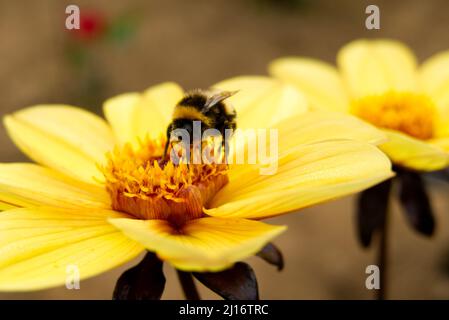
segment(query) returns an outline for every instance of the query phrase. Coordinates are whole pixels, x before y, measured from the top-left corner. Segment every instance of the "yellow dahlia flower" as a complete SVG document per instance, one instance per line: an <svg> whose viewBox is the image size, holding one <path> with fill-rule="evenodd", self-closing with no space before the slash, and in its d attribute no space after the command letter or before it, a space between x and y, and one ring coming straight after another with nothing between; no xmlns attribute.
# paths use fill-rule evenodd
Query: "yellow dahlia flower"
<svg viewBox="0 0 449 320"><path fill-rule="evenodd" d="M177 269L189 271L219 271L256 253L273 238L285 230L285 226L273 226L257 220L279 215L367 188L391 177L391 162L373 144L381 142L385 137L380 131L352 117L337 114L318 112L305 113L307 106L303 97L296 89L277 80L263 77L241 77L216 84L217 89L241 91L231 99L238 112L238 125L242 128L279 128L279 148L278 169L275 175L259 175L259 164L222 166L211 164L173 166L170 162L162 168L155 160L161 157L163 146L160 137L169 123L173 107L182 97L183 91L176 83L163 83L140 93L127 93L105 101L104 110L107 121L82 109L64 105L37 105L4 117L4 123L10 136L19 148L37 163L12 163L0 165L0 226L0 290L31 290L59 285L65 282L67 265L77 265L82 279L93 276L131 260L146 249L157 254L159 258L170 263ZM180 217L176 226L171 223L173 216Z"/></svg>
<svg viewBox="0 0 449 320"><path fill-rule="evenodd" d="M437 54L426 61L419 67L412 51L402 43L391 40L361 40L354 41L344 46L339 52L337 57L338 69L327 63L312 59L300 57L291 57L281 58L272 62L269 68L271 74L300 88L315 107L351 113L383 129L390 139L380 146L397 165L416 170L431 171L446 167L449 162L449 51Z"/></svg>

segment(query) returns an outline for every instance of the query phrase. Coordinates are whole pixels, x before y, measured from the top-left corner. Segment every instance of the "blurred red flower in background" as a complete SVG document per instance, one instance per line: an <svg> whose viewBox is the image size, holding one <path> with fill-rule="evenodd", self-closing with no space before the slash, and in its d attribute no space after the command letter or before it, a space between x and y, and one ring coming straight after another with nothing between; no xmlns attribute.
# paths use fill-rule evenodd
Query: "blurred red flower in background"
<svg viewBox="0 0 449 320"><path fill-rule="evenodd" d="M69 30L70 32L74 37L74 38L79 40L88 42L96 40L103 37L107 29L107 25L108 23L104 13L97 10L89 9L82 9L80 12L80 29Z"/></svg>

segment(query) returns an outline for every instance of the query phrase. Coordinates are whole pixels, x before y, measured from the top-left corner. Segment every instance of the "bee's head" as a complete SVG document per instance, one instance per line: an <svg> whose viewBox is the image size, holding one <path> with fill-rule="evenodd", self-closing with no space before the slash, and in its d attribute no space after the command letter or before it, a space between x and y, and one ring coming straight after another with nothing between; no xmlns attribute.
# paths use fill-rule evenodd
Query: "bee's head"
<svg viewBox="0 0 449 320"><path fill-rule="evenodd" d="M173 142L184 140L184 142L187 137L189 137L190 141L191 143L193 139L193 134L194 128L193 130L194 123L193 125L193 120L189 119L176 119L171 122L167 129L167 140Z"/></svg>

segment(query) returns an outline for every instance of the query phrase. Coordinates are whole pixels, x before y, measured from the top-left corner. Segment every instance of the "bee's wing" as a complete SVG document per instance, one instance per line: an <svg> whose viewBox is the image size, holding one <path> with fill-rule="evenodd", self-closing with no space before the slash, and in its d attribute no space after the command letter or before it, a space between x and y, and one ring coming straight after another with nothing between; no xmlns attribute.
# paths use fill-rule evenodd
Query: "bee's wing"
<svg viewBox="0 0 449 320"><path fill-rule="evenodd" d="M214 94L213 94L207 98L207 100L202 110L204 112L208 111L211 107L224 100L232 96L238 92L239 91L221 91L221 92Z"/></svg>

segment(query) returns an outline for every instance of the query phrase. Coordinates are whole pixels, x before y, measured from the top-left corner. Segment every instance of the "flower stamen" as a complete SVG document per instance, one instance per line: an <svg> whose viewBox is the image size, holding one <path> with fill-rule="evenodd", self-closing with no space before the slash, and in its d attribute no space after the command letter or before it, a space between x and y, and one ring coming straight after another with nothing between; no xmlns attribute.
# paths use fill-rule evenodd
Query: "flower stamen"
<svg viewBox="0 0 449 320"><path fill-rule="evenodd" d="M435 106L432 100L427 95L407 92L397 92L391 91L384 94L378 95L367 96L353 102L353 113L365 120L379 127L396 130L400 131L419 139L425 140L433 138Z"/></svg>
<svg viewBox="0 0 449 320"><path fill-rule="evenodd" d="M175 165L170 161L166 162L162 160L165 142L163 138L156 140L147 139L140 143L139 147L134 148L129 144L116 148L111 152L107 154L107 165L100 167L105 177L106 189L111 196L113 209L128 213L140 219L161 219L170 221L175 227L179 227L189 220L203 217L202 209L211 199L228 181L227 174L227 166L223 164L193 164L189 165L182 163Z"/></svg>

